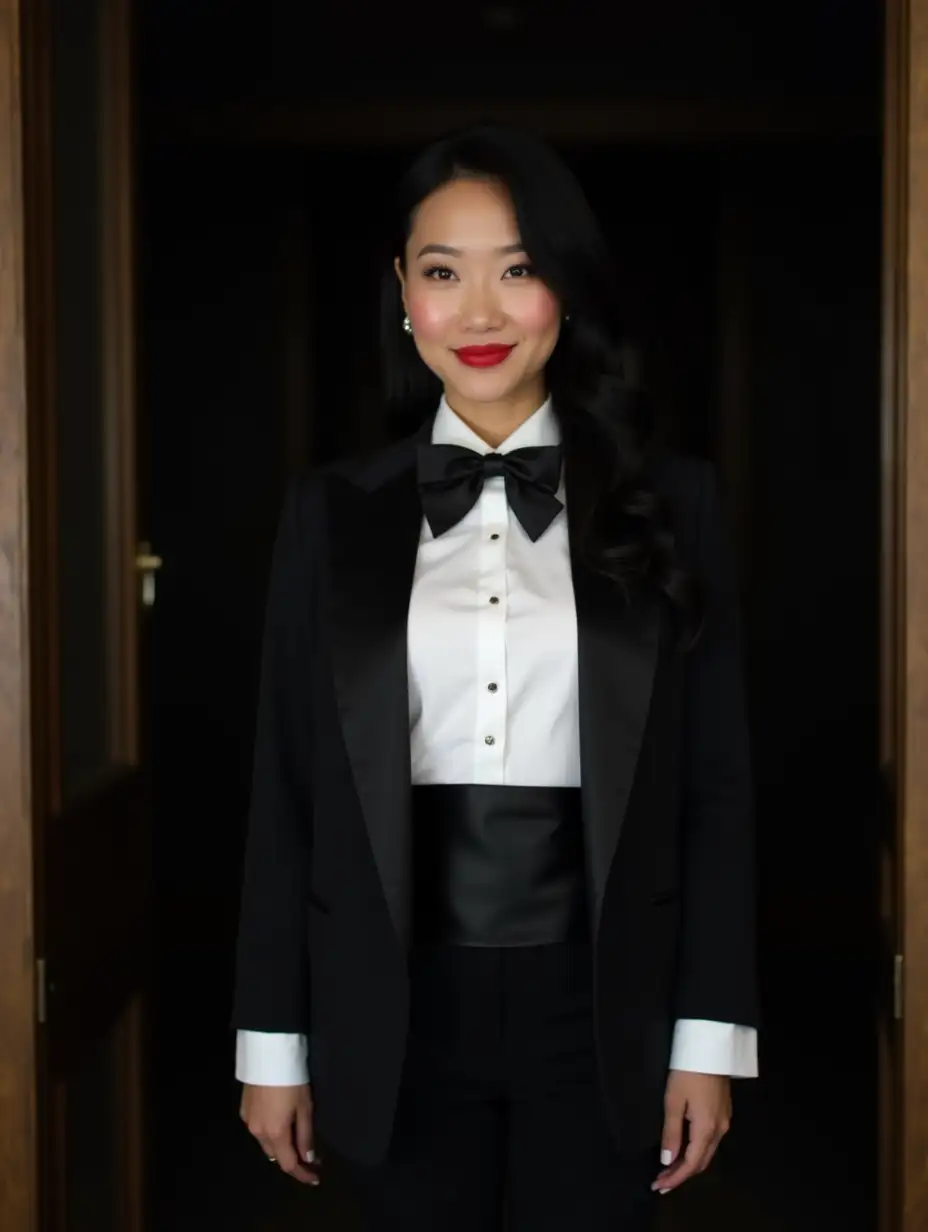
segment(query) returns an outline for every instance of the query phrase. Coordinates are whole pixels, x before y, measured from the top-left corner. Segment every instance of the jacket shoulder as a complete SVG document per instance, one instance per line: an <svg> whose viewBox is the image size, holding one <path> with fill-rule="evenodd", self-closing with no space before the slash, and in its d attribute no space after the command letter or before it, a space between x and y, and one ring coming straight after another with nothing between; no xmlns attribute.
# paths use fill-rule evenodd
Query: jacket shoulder
<svg viewBox="0 0 928 1232"><path fill-rule="evenodd" d="M317 499L320 492L339 484L347 484L361 489L372 490L409 469L415 462L416 442L414 438L406 438L395 443L346 455L317 466L297 477L294 483L305 499Z"/></svg>

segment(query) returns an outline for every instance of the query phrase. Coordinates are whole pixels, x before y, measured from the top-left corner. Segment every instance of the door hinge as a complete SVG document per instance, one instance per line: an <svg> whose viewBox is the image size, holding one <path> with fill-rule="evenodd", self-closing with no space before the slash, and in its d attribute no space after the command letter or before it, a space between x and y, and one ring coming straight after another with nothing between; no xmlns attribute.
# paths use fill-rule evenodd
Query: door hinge
<svg viewBox="0 0 928 1232"><path fill-rule="evenodd" d="M904 956L897 953L894 957L893 990L893 1009L894 1019L898 1021L903 1018L903 1002L904 990L903 986L904 966Z"/></svg>
<svg viewBox="0 0 928 1232"><path fill-rule="evenodd" d="M37 1022L43 1026L47 1021L48 997L47 970L45 958L39 958L36 963Z"/></svg>

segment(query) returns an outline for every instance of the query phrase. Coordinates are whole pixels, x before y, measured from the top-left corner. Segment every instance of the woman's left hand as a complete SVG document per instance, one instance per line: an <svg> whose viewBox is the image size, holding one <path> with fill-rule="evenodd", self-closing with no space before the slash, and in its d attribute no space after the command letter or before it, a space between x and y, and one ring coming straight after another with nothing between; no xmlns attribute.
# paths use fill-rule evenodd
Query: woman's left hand
<svg viewBox="0 0 928 1232"><path fill-rule="evenodd" d="M722 1137L728 1132L731 1118L731 1085L728 1077L675 1070L670 1072L665 1093L665 1120L662 1141L661 1161L668 1165L659 1174L651 1189L664 1193L677 1188L694 1175L705 1170L714 1156ZM689 1140L685 1151L682 1155L684 1121L689 1121Z"/></svg>

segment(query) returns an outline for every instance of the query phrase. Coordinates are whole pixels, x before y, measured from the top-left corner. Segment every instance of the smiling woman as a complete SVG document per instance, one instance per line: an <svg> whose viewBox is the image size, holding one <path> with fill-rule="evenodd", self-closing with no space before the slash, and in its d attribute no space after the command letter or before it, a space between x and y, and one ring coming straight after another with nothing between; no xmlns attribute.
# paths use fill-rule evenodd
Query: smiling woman
<svg viewBox="0 0 928 1232"><path fill-rule="evenodd" d="M557 342L560 328L560 308L554 293L534 273L521 240L512 200L503 186L491 180L461 177L448 183L428 197L416 211L404 252L394 262L412 335L421 359L440 380L456 413L473 426L488 405L493 406L493 434L500 442L545 400L544 368Z"/></svg>
<svg viewBox="0 0 928 1232"><path fill-rule="evenodd" d="M707 1167L730 1121L729 1077L756 1074L753 863L750 786L733 586L713 481L704 464L649 453L636 435L605 244L577 181L551 149L527 134L486 126L429 147L402 181L382 289L384 385L393 405L423 418L418 432L384 451L327 465L291 487L271 577L234 1013L244 1120L270 1159L300 1181L318 1183L317 1133L346 1163L371 1230L646 1230L657 1198ZM318 894L330 910L308 910Z"/></svg>

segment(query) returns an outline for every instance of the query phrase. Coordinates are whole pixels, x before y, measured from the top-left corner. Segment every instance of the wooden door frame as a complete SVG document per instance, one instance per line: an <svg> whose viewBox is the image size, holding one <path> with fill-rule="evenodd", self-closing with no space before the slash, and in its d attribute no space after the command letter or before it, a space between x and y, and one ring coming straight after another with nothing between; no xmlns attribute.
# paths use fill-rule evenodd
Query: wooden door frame
<svg viewBox="0 0 928 1232"><path fill-rule="evenodd" d="M0 0L0 442L0 711L0 1028L0 1225L9 1232L34 1232L38 1225L38 1125L35 1074L36 1017L33 884L32 777L29 569L27 404L26 387L23 93L20 10L24 0Z"/></svg>
<svg viewBox="0 0 928 1232"><path fill-rule="evenodd" d="M884 1091L883 1184L881 1226L884 1232L918 1232L928 1226L928 838L928 0L887 0L884 159L884 236L882 482L883 489L881 759L887 790L892 859L884 870L884 914L891 927L899 959L894 1028L883 1046L886 1075L895 1075L895 1089Z"/></svg>
<svg viewBox="0 0 928 1232"><path fill-rule="evenodd" d="M896 1180L888 1188L893 1208L884 1214L883 1232L917 1232L928 1225L928 714L928 0L887 0L886 214L885 231L883 434L884 552L882 751L903 875L895 889L898 953L904 957L904 995L894 1041L909 1082L896 1092L900 1134L890 1146L885 1177ZM24 149L23 113L28 107L28 68L20 54L26 0L0 0L0 441L0 880L0 1224L6 1232L37 1232L39 1216L38 1119L36 1097L36 1015L33 802L32 666L30 585L29 418L27 407L25 200L37 200L29 179L29 151Z"/></svg>

